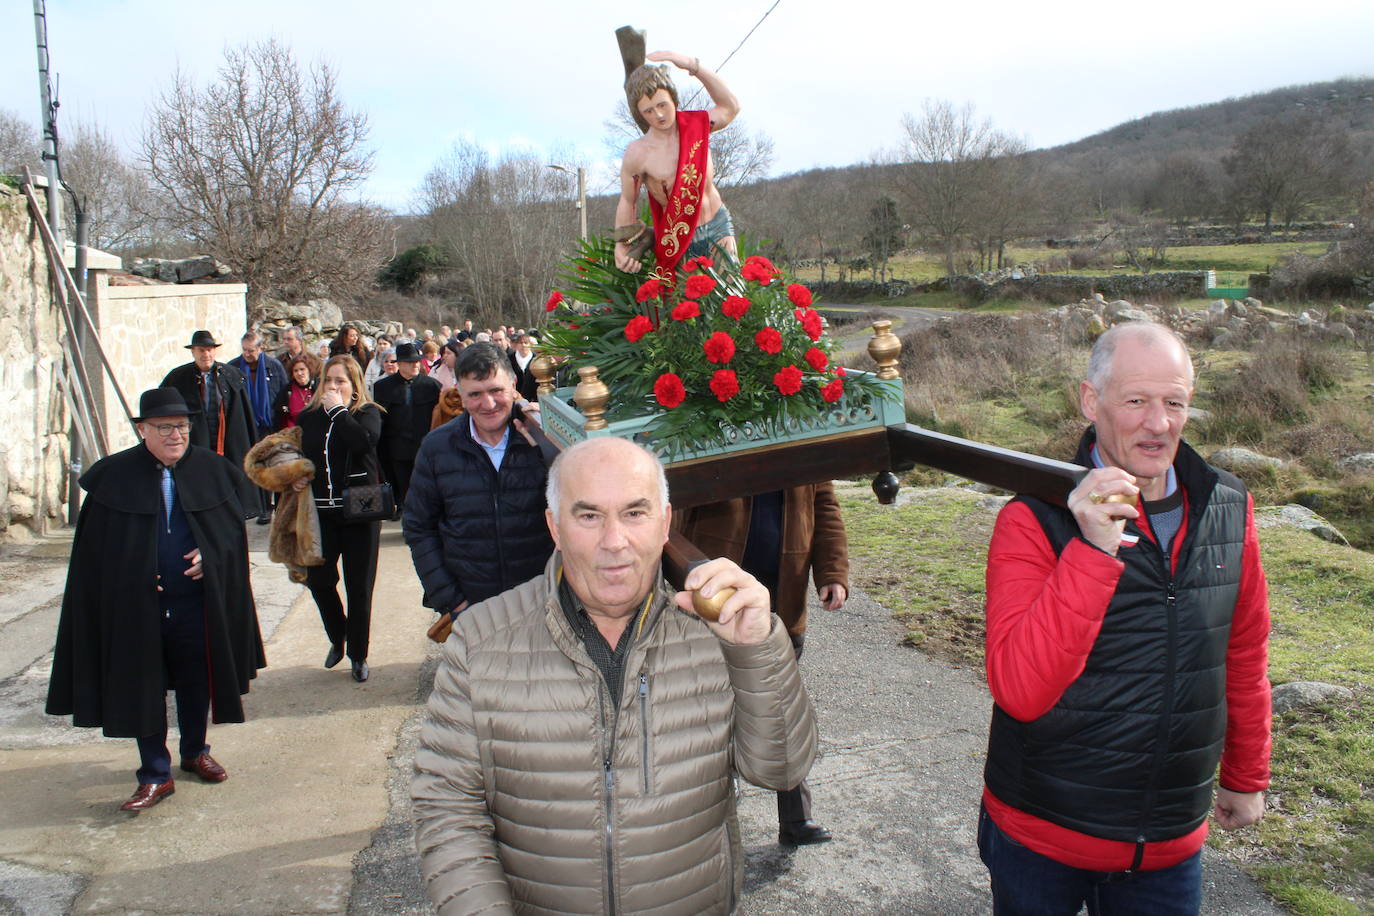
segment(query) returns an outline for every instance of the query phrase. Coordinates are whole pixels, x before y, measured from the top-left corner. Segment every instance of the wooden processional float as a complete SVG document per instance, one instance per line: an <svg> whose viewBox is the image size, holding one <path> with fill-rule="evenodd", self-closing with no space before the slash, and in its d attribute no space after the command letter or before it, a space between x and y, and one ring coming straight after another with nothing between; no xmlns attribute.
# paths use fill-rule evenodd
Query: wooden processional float
<svg viewBox="0 0 1374 916"><path fill-rule="evenodd" d="M895 472L923 465L1006 490L1061 505L1088 470L1081 466L939 433L906 423L902 382L897 367L901 346L888 320L875 321L867 350L878 368L872 375L881 383L882 396L855 403L845 397L819 419L788 421L784 429L757 429L748 424L722 430L726 444L659 454L664 462L673 505L679 509L835 479L874 475L872 487L881 504L894 502L899 486ZM611 422L604 417L612 394L594 366L579 367L579 384L556 389L554 361L541 354L530 364L538 385L543 430L531 428L548 461L556 452L586 438L615 434L654 447L643 434L653 424L652 416ZM688 570L708 558L682 535L674 533L664 551L664 576L680 589Z"/></svg>

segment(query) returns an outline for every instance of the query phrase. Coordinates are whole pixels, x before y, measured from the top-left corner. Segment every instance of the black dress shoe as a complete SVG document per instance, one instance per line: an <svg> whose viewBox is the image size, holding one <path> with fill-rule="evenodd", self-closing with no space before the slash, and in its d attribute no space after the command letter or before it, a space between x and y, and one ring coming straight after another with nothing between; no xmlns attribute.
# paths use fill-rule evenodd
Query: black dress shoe
<svg viewBox="0 0 1374 916"><path fill-rule="evenodd" d="M808 820L781 825L779 833L779 843L788 846L808 845L826 842L832 840L832 835L828 829L808 819Z"/></svg>
<svg viewBox="0 0 1374 916"><path fill-rule="evenodd" d="M352 667L352 678L359 683L367 681L370 673L367 663L364 661L359 662L353 662Z"/></svg>
<svg viewBox="0 0 1374 916"><path fill-rule="evenodd" d="M332 668L338 664L342 659L344 655L344 650L342 646L332 644L324 662L324 667L328 669Z"/></svg>
<svg viewBox="0 0 1374 916"><path fill-rule="evenodd" d="M271 522L271 518L270 514L264 514L257 517L256 523L259 525L267 525Z"/></svg>

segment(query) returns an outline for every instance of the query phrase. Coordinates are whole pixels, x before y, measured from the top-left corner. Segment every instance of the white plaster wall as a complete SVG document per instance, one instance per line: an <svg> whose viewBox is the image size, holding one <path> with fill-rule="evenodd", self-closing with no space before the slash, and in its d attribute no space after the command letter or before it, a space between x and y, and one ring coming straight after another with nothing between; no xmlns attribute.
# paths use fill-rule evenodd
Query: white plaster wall
<svg viewBox="0 0 1374 916"><path fill-rule="evenodd" d="M5 186L0 186L0 534L25 529L38 533L61 523L64 509L69 417L59 383L65 327L57 307L52 303L46 254L22 195Z"/></svg>
<svg viewBox="0 0 1374 916"><path fill-rule="evenodd" d="M192 360L187 348L194 330L208 329L223 346L216 356L225 362L241 353L239 341L247 329L246 286L242 284L197 284L154 286L111 286L102 272L93 272L90 287L102 344L114 368L132 413L137 414L139 394L158 385L169 370ZM104 399L107 430L113 452L134 444L136 439L112 386L106 378Z"/></svg>

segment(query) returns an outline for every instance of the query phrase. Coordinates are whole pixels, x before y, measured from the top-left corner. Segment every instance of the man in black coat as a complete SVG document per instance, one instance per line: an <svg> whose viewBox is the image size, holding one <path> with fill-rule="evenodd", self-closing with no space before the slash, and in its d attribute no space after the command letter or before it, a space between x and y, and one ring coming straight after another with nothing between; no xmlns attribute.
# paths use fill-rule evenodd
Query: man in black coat
<svg viewBox="0 0 1374 916"><path fill-rule="evenodd" d="M384 411L379 456L393 487L398 509L404 505L417 452L421 442L430 430L432 416L439 399L442 387L439 382L420 372L422 353L414 343L401 343L396 347L397 372L378 379L373 387L373 399Z"/></svg>
<svg viewBox="0 0 1374 916"><path fill-rule="evenodd" d="M272 433L275 422L274 407L278 398L286 388L289 381L286 371L281 362L263 350L260 337L256 332L248 331L241 339L241 355L230 360L227 365L239 370L245 378L245 388L254 419L256 441ZM258 524L263 525L270 523L273 494L258 487L257 494Z"/></svg>
<svg viewBox="0 0 1374 916"><path fill-rule="evenodd" d="M441 613L457 614L466 607L514 587L540 574L554 547L544 518L547 470L539 450L523 432L523 421L512 416L516 396L510 363L504 352L489 343L477 343L463 350L456 367L464 414L435 430L423 441L417 454L403 521L403 533L423 589L423 604Z"/></svg>
<svg viewBox="0 0 1374 916"><path fill-rule="evenodd" d="M193 361L170 371L161 382L162 387L175 387L182 395L188 409L200 419L192 425L190 444L218 452L241 470L244 458L257 439L257 426L248 396L245 377L241 371L215 359L215 352L220 345L208 330L197 330L186 348L192 351ZM238 496L247 517L257 516L259 512L257 489L243 475L239 484Z"/></svg>
<svg viewBox="0 0 1374 916"><path fill-rule="evenodd" d="M175 792L167 746L166 689L176 689L181 769L212 783L226 780L227 772L208 754L207 714L217 723L244 721L241 697L265 661L250 581L244 515L238 497L240 470L212 452L189 444L191 413L177 389L165 387L143 393L137 425L143 443L97 461L79 481L87 492L76 527L55 648L46 712L71 717L77 727L101 727L105 736L137 738L141 760L137 790L121 809L140 812Z"/></svg>

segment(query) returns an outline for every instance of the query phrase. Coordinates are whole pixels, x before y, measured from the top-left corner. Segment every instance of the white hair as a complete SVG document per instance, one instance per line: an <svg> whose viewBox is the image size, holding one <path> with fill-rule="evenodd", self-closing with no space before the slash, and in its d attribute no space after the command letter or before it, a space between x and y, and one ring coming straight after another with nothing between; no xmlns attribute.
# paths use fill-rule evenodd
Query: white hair
<svg viewBox="0 0 1374 916"><path fill-rule="evenodd" d="M1101 335L1094 344L1090 355L1086 379L1100 395L1109 383L1118 344L1122 338L1130 337L1152 346L1174 344L1182 354L1188 367L1188 378L1191 386L1194 372L1190 355L1185 343L1179 335L1168 327L1151 322L1130 322L1114 326Z"/></svg>
<svg viewBox="0 0 1374 916"><path fill-rule="evenodd" d="M591 448L596 447L598 443L612 441L607 438L595 438L582 441L559 453L549 469L545 490L546 504L557 519L561 504L561 479L563 467L571 457ZM665 472L662 464L654 453L641 445L625 439L617 439L650 459L655 470L660 507L666 507L669 503L669 490Z"/></svg>

